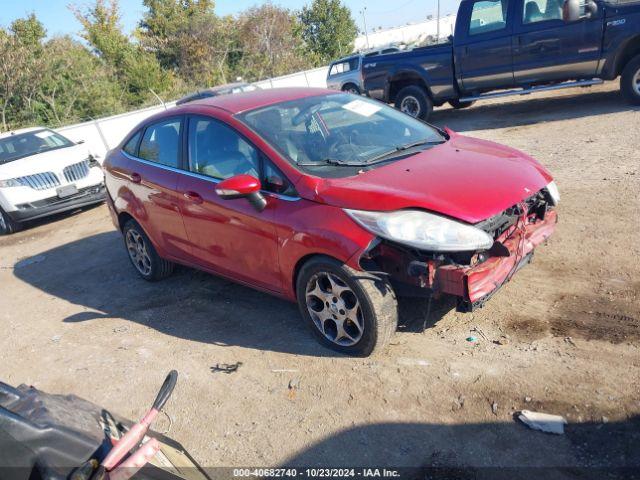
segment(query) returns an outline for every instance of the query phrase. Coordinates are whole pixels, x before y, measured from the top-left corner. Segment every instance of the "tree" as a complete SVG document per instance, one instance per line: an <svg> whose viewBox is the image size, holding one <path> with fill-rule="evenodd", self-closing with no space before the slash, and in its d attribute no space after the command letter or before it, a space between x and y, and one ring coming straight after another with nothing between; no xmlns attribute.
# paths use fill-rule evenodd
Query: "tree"
<svg viewBox="0 0 640 480"><path fill-rule="evenodd" d="M10 30L14 36L22 45L35 49L39 48L43 39L46 37L46 30L42 24L32 12L27 18L14 20L10 26Z"/></svg>
<svg viewBox="0 0 640 480"><path fill-rule="evenodd" d="M44 123L57 126L64 124L119 112L124 106L121 101L123 92L113 71L78 42L68 37L58 37L47 42L44 46L43 74L37 89L37 111Z"/></svg>
<svg viewBox="0 0 640 480"><path fill-rule="evenodd" d="M213 0L143 0L143 4L147 9L139 25L137 34L142 44L146 48L154 53L164 68L181 73L184 78L193 80L194 73L199 81L207 76L208 68L206 67L212 56L216 25L216 18L213 12L214 4Z"/></svg>
<svg viewBox="0 0 640 480"><path fill-rule="evenodd" d="M121 18L118 0L96 0L95 5L82 9L74 6L70 7L84 29L81 35L91 46L96 54L106 62L116 73L118 77L124 85L128 96L128 103L136 105L143 103L152 96L152 91L161 94L169 92L173 89L174 79L170 72L164 71L153 54L138 44L134 44L122 31L120 23Z"/></svg>
<svg viewBox="0 0 640 480"><path fill-rule="evenodd" d="M302 27L302 36L307 45L308 49L318 63L326 63L353 51L354 43L358 33L358 29L351 15L350 9L342 4L340 0L314 0L310 7L304 6L299 16Z"/></svg>
<svg viewBox="0 0 640 480"><path fill-rule="evenodd" d="M37 78L41 70L38 67L38 57L33 52L28 45L15 35L2 30L0 34L0 118L3 130L8 130L10 124L16 123L20 113L24 113L25 99L32 98L33 87L37 82Z"/></svg>
<svg viewBox="0 0 640 480"><path fill-rule="evenodd" d="M301 31L297 17L288 10L268 3L259 7L254 7L241 14L238 20L238 34L240 54L234 71L241 76L249 80L260 80L285 74L307 68L310 64L305 54Z"/></svg>

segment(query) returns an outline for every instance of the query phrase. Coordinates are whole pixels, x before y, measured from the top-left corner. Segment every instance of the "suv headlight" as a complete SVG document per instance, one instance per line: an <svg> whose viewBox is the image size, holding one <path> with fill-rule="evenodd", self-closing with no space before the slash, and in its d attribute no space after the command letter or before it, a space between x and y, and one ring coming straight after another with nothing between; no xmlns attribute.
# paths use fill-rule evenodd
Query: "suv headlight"
<svg viewBox="0 0 640 480"><path fill-rule="evenodd" d="M484 250L491 248L494 242L491 236L478 228L419 210L403 210L387 212L381 212L350 210L345 209L346 213L364 228L374 234L383 238L424 250L444 252Z"/></svg>
<svg viewBox="0 0 640 480"><path fill-rule="evenodd" d="M546 186L546 188L552 200L554 206L557 206L560 200L560 195L559 190L554 180Z"/></svg>
<svg viewBox="0 0 640 480"><path fill-rule="evenodd" d="M0 188L17 187L23 185L16 179L6 179L4 180L0 179Z"/></svg>

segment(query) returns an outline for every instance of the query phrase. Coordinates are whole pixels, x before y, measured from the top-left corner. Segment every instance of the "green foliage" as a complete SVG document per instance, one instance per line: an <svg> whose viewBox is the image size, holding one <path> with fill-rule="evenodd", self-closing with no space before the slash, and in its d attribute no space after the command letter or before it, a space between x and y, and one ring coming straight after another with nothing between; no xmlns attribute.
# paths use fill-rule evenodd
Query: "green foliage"
<svg viewBox="0 0 640 480"><path fill-rule="evenodd" d="M305 69L311 66L305 54L301 34L301 29L296 15L287 10L268 3L259 7L253 7L242 14L237 21L238 27L238 47L240 53L236 60L235 73L247 80L254 81L278 76Z"/></svg>
<svg viewBox="0 0 640 480"><path fill-rule="evenodd" d="M305 6L300 13L300 21L302 25L302 37L306 43L309 51L318 64L323 64L352 52L355 40L358 33L357 25L351 15L350 9L342 4L340 0L313 0L310 7Z"/></svg>
<svg viewBox="0 0 640 480"><path fill-rule="evenodd" d="M46 37L46 31L42 23L36 18L35 14L31 13L27 18L21 19L17 19L10 25L10 30L18 41L23 45L32 48L39 48L41 41Z"/></svg>
<svg viewBox="0 0 640 480"><path fill-rule="evenodd" d="M298 13L269 3L248 9L235 17L214 15L214 0L143 0L145 12L132 38L122 31L119 0L92 0L89 5L83 7L69 6L82 26L81 43L67 36L47 39L44 27L34 14L13 21L6 30L0 27L0 126L3 130L29 125L45 125L56 126L122 112L157 102L157 97L172 99L195 89L227 83L241 77L247 81L255 81L300 71L350 52L357 32L349 10L337 0L317 0Z"/></svg>

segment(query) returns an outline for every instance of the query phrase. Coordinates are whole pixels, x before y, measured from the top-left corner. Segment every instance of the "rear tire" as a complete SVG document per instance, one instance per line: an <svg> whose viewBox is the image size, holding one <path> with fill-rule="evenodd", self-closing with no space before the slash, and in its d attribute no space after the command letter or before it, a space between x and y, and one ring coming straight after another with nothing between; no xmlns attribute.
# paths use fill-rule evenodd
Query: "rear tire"
<svg viewBox="0 0 640 480"><path fill-rule="evenodd" d="M307 262L300 271L296 283L297 300L301 314L317 339L325 346L341 353L353 356L365 357L383 351L396 330L398 321L398 309L395 293L386 279L380 279L366 272L357 271L329 257L316 257Z"/></svg>
<svg viewBox="0 0 640 480"><path fill-rule="evenodd" d="M396 108L412 117L427 121L433 110L433 103L425 89L419 86L413 85L401 89L396 98L395 103Z"/></svg>
<svg viewBox="0 0 640 480"><path fill-rule="evenodd" d="M19 231L23 228L21 224L12 220L10 216L0 209L0 235L8 235Z"/></svg>
<svg viewBox="0 0 640 480"><path fill-rule="evenodd" d="M350 83L343 86L342 90L343 92L352 94L357 95L361 95L361 93L360 89L357 85Z"/></svg>
<svg viewBox="0 0 640 480"><path fill-rule="evenodd" d="M470 107L476 102L472 101L468 101L462 102L458 100L452 100L448 102L454 109L465 109Z"/></svg>
<svg viewBox="0 0 640 480"><path fill-rule="evenodd" d="M157 281L165 278L172 274L175 267L173 263L160 257L152 243L144 231L136 221L130 219L125 225L123 229L123 235L126 248L131 262L138 273L141 277L148 281Z"/></svg>
<svg viewBox="0 0 640 480"><path fill-rule="evenodd" d="M640 55L637 55L629 61L623 70L620 80L620 87L622 95L624 96L626 100L635 105L640 105Z"/></svg>

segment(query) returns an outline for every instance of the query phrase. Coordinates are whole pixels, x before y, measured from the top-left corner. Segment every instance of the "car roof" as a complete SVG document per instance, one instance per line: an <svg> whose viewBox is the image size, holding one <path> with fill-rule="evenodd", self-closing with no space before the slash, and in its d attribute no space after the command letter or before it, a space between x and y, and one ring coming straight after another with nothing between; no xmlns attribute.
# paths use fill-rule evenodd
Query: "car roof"
<svg viewBox="0 0 640 480"><path fill-rule="evenodd" d="M26 128L0 133L0 139L8 138L12 136L26 133L40 131L47 128L48 127L29 127L31 128Z"/></svg>
<svg viewBox="0 0 640 480"><path fill-rule="evenodd" d="M283 102L316 96L341 93L336 91L318 88L308 88L296 87L294 88L279 88L259 90L239 93L232 95L212 97L189 102L188 106L202 106L213 107L225 110L232 114L236 114L251 110L257 109Z"/></svg>

